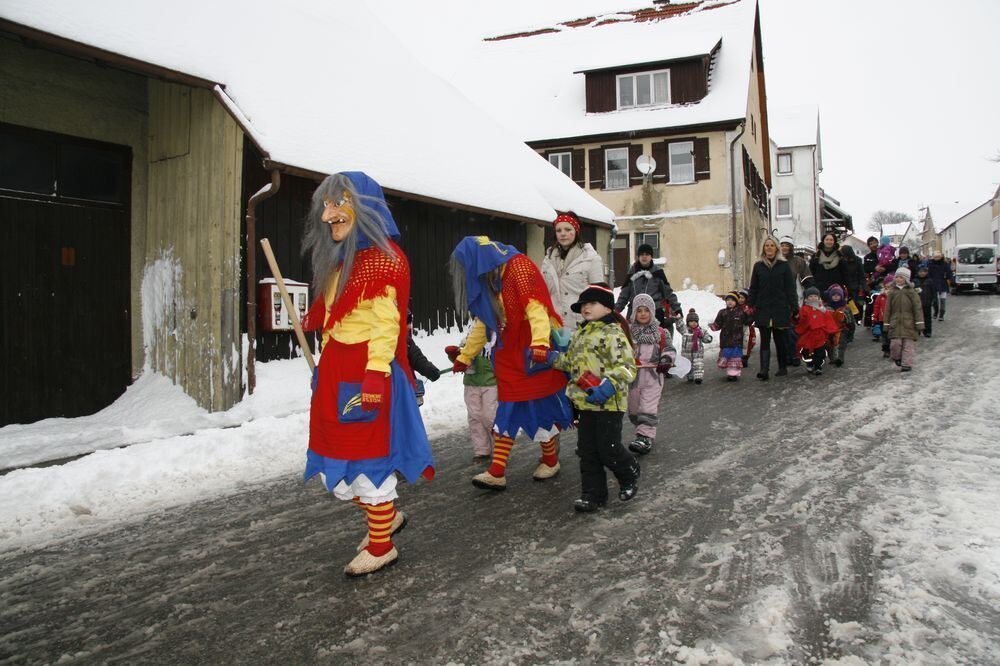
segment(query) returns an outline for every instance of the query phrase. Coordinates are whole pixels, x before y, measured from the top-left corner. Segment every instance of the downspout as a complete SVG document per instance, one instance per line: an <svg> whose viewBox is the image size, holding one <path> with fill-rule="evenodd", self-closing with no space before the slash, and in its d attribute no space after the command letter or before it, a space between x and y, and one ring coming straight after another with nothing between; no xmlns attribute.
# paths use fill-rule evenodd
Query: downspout
<svg viewBox="0 0 1000 666"><path fill-rule="evenodd" d="M740 124L740 131L731 141L729 146L730 162L730 184L731 206L731 218L730 235L734 283L737 287L741 286L742 278L742 268L737 260L738 256L737 247L736 197L736 189L735 158L734 150L736 144L745 132L745 121Z"/></svg>
<svg viewBox="0 0 1000 666"><path fill-rule="evenodd" d="M280 171L272 166L270 170L271 181L250 197L247 205L246 226L247 276L247 334L248 338L247 369L248 393L252 395L255 387L255 348L256 326L256 233L255 226L256 208L259 203L275 195L280 187ZM265 169L269 166L265 160Z"/></svg>
<svg viewBox="0 0 1000 666"><path fill-rule="evenodd" d="M615 283L614 258L614 252L617 227L617 223L615 223L610 230L610 238L608 250L608 283L613 290Z"/></svg>

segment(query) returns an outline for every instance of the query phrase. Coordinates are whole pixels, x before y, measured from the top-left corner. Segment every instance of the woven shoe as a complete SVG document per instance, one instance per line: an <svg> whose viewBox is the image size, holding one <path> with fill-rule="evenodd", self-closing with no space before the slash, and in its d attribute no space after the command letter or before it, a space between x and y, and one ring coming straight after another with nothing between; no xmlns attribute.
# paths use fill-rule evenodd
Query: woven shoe
<svg viewBox="0 0 1000 666"><path fill-rule="evenodd" d="M479 488L496 491L502 491L506 489L507 485L506 476L496 477L485 471L473 477L472 481L473 485Z"/></svg>
<svg viewBox="0 0 1000 666"><path fill-rule="evenodd" d="M403 512L397 510L392 523L391 528L390 536L392 536L403 530L409 520ZM357 547L357 551L359 552L368 546L369 542L369 535L366 535Z"/></svg>
<svg viewBox="0 0 1000 666"><path fill-rule="evenodd" d="M394 547L382 556L374 556L366 549L359 552L351 562L345 567L344 572L348 577L359 577L368 575L386 567L393 565L398 561L398 550Z"/></svg>
<svg viewBox="0 0 1000 666"><path fill-rule="evenodd" d="M543 462L540 462L533 474L533 479L536 481L545 481L557 475L561 468L561 464L557 461L553 467Z"/></svg>

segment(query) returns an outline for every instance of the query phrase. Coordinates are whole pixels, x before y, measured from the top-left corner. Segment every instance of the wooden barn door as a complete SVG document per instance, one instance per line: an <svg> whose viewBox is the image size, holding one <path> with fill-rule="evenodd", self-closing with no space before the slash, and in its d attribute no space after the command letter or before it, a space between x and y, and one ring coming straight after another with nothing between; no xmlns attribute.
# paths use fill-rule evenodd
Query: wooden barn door
<svg viewBox="0 0 1000 666"><path fill-rule="evenodd" d="M73 140L67 137L0 126L3 156L0 160L0 362L3 399L0 403L0 424L27 423L50 417L73 417L94 413L112 403L131 382L130 295L130 218L128 204L129 149Z"/></svg>

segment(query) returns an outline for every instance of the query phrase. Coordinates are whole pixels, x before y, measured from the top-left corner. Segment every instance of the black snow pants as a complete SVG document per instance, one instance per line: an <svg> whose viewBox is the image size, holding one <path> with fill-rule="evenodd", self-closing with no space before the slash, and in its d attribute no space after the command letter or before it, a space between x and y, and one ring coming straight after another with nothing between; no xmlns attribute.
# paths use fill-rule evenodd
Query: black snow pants
<svg viewBox="0 0 1000 666"><path fill-rule="evenodd" d="M639 474L639 466L634 456L623 446L621 441L624 412L581 410L579 419L577 448L580 461L582 496L597 501L606 501L608 493L605 467L610 469L620 484L632 482Z"/></svg>

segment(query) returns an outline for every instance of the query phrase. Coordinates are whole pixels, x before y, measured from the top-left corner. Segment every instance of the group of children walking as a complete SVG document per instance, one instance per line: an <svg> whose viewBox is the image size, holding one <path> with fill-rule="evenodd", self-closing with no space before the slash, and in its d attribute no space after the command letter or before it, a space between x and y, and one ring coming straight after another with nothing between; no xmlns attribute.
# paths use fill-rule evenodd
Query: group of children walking
<svg viewBox="0 0 1000 666"><path fill-rule="evenodd" d="M640 466L637 457L651 453L657 433L659 403L665 378L679 358L670 334L655 317L656 305L651 295L640 293L632 300L627 321L614 310L613 290L605 283L596 283L585 289L571 309L584 320L565 344L554 343L549 361L551 366L568 374L566 393L576 416L582 490L573 507L580 512L593 512L607 504L607 469L618 479L620 500L628 501L637 494ZM885 356L892 358L904 373L913 367L917 336L929 335L933 286L928 281L926 264L919 265L915 287L908 268L902 266L873 289L872 332L876 340L883 340ZM834 284L823 294L815 286L804 290L802 306L793 321L797 352L810 375L821 376L827 359L839 367L845 363L846 346L853 338L860 310L841 285ZM685 379L695 384L703 383L705 346L714 340L711 331L719 334L719 350L716 364L730 382L738 381L755 344L754 312L748 303L746 289L725 294L724 303L707 330L701 327L698 313L690 308L681 331L681 356L691 363ZM490 358L491 345L487 345L464 375L465 395L475 459L489 458L496 405L496 385ZM626 412L636 432L627 446L622 445L623 420ZM458 346L445 348L450 359L457 355Z"/></svg>

